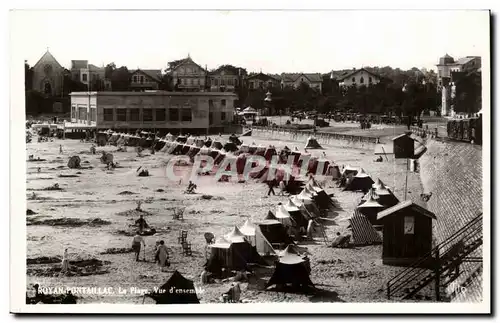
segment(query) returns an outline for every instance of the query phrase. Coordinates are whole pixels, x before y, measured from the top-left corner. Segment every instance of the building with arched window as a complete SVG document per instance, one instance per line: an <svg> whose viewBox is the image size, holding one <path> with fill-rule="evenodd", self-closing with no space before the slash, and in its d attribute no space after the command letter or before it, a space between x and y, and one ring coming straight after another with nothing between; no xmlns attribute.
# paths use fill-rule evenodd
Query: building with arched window
<svg viewBox="0 0 500 323"><path fill-rule="evenodd" d="M33 81L32 86L33 90L37 91L45 95L50 97L54 96L58 96L62 95L63 87L64 69L48 50L39 60L33 67Z"/></svg>

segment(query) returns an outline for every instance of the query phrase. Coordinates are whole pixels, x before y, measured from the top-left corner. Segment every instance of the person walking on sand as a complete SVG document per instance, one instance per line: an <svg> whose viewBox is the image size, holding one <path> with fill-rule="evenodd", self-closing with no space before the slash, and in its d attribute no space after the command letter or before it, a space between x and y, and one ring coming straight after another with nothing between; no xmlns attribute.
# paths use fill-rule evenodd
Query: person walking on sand
<svg viewBox="0 0 500 323"><path fill-rule="evenodd" d="M60 146L60 150L59 151L61 155L63 153L63 149L61 144Z"/></svg>
<svg viewBox="0 0 500 323"><path fill-rule="evenodd" d="M157 251L158 257L158 261L160 268L161 271L164 271L164 268L170 266L168 250L164 242L164 240L161 240Z"/></svg>
<svg viewBox="0 0 500 323"><path fill-rule="evenodd" d="M139 231L137 231L135 236L133 237L132 248L135 253L136 259L136 261L139 261L139 257L141 249L141 244L143 244L145 249L146 245L145 242L143 238L139 233Z"/></svg>
<svg viewBox="0 0 500 323"><path fill-rule="evenodd" d="M271 193L274 195L276 195L274 189L274 180L270 180L272 181L268 181L267 184L269 189L267 194L269 197Z"/></svg>
<svg viewBox="0 0 500 323"><path fill-rule="evenodd" d="M64 250L62 262L61 273L65 273L69 271L69 267L68 252L68 248L65 248Z"/></svg>
<svg viewBox="0 0 500 323"><path fill-rule="evenodd" d="M280 192L279 193L280 196L284 196L285 194L285 190L286 186L283 180L282 179L279 183Z"/></svg>
<svg viewBox="0 0 500 323"><path fill-rule="evenodd" d="M158 256L158 250L160 245L160 241L158 239L155 244L154 254L155 256L154 255L155 263L157 263L159 261Z"/></svg>
<svg viewBox="0 0 500 323"><path fill-rule="evenodd" d="M314 225L315 227L315 224L313 220L311 218L308 222L307 229L306 231L307 237L310 240L314 239L313 238L313 233L315 230Z"/></svg>

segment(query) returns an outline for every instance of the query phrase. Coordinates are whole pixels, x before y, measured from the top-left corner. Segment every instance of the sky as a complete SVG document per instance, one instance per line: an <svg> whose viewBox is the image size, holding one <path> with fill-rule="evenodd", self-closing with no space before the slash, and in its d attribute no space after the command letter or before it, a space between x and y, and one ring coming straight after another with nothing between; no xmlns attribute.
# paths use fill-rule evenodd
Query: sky
<svg viewBox="0 0 500 323"><path fill-rule="evenodd" d="M332 70L359 68L366 66L389 66L402 69L419 68L434 69L440 57L447 53L456 59L465 56L480 56L489 55L489 13L485 11L275 11L41 11L11 11L10 39L13 59L34 65L48 48L61 65L69 69L72 60L87 60L92 64L100 66L113 62L118 66L126 66L130 69L165 69L170 61L190 56L199 65L212 69L224 64L229 64L246 68L249 72L280 73L285 72L326 73Z"/></svg>

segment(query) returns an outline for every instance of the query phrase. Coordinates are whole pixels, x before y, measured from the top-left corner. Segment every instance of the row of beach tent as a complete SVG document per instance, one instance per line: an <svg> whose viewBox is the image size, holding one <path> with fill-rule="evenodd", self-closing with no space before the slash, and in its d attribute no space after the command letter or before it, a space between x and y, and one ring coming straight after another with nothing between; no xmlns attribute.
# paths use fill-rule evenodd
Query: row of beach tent
<svg viewBox="0 0 500 323"><path fill-rule="evenodd" d="M269 210L266 216L252 223L248 218L241 226L234 227L231 232L217 239L210 246L211 254L206 266L207 271L217 273L223 267L233 270L241 270L246 269L248 264L252 263L259 264L266 264L262 257L271 256L278 257L273 275L266 286L290 284L306 287L314 286L309 277L310 268L308 270L309 262L306 250L297 246L294 241L294 234L299 235L306 231L310 221L314 221L322 215L321 211L328 209L335 204L331 198L312 177L299 194L290 197L285 204L279 203L274 211Z"/></svg>

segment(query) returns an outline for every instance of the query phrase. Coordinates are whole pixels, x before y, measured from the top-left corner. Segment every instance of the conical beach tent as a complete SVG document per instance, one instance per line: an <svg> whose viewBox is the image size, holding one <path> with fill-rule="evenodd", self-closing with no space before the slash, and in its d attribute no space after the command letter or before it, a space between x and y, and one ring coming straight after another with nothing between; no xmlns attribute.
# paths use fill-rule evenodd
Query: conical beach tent
<svg viewBox="0 0 500 323"><path fill-rule="evenodd" d="M262 233L259 226L254 225L248 218L243 225L239 229L240 231L251 244L251 245L255 247L258 253L262 255L274 255L276 254L271 244L265 237Z"/></svg>
<svg viewBox="0 0 500 323"><path fill-rule="evenodd" d="M187 142L187 137L183 135L180 135L174 140L179 143L184 144Z"/></svg>
<svg viewBox="0 0 500 323"><path fill-rule="evenodd" d="M374 191L377 196L378 196L378 200L377 201L381 204L387 207L391 207L399 203L399 201L389 188L382 183L382 184L377 187Z"/></svg>
<svg viewBox="0 0 500 323"><path fill-rule="evenodd" d="M266 217L261 221L257 223L261 232L264 236L272 245L274 244L279 245L284 244L288 244L292 243L293 245L293 240L289 236L286 228L276 217L270 210Z"/></svg>
<svg viewBox="0 0 500 323"><path fill-rule="evenodd" d="M304 148L307 149L323 149L323 148L318 142L315 137L309 137L307 140L306 144Z"/></svg>
<svg viewBox="0 0 500 323"><path fill-rule="evenodd" d="M367 192L371 188L374 183L374 182L368 174L362 169L352 178L352 180L346 185L345 190L356 191L360 191Z"/></svg>
<svg viewBox="0 0 500 323"><path fill-rule="evenodd" d="M292 218L291 217L290 213L286 210L285 206L280 204L281 205L277 205L275 218L276 217L285 227L292 227L294 222Z"/></svg>
<svg viewBox="0 0 500 323"><path fill-rule="evenodd" d="M160 287L157 293L146 294L146 296L153 298L157 304L198 304L200 303L196 293L196 290L193 281L186 278L176 270L168 280L165 284Z"/></svg>
<svg viewBox="0 0 500 323"><path fill-rule="evenodd" d="M165 138L166 140L172 142L175 140L175 136L173 134L169 133L165 136Z"/></svg>
<svg viewBox="0 0 500 323"><path fill-rule="evenodd" d="M371 224L378 224L377 219L377 213L387 208L380 204L374 199L372 195L369 195L366 201L357 207L360 213L367 217Z"/></svg>
<svg viewBox="0 0 500 323"><path fill-rule="evenodd" d="M278 286L290 284L293 286L305 291L310 288L314 288L314 285L311 280L309 274L308 261L302 257L292 252L289 252L287 247L282 255L276 263L275 270L271 278L266 285L266 288L273 285L277 285Z"/></svg>

